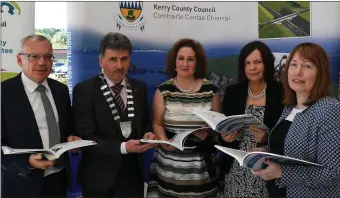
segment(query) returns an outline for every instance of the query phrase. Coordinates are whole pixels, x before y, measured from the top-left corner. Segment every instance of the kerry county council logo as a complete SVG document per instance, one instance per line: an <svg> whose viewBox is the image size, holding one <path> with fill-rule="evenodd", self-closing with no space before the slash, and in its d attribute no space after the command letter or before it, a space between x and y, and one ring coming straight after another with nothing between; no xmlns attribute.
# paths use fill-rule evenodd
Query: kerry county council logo
<svg viewBox="0 0 340 198"><path fill-rule="evenodd" d="M143 6L143 2L139 1L123 1L119 2L120 9L120 13L116 16L117 22L117 26L119 30L121 27L129 29L135 29L140 28L141 32L142 31L144 30L144 26L146 22L147 21L145 17L141 15L142 13Z"/></svg>
<svg viewBox="0 0 340 198"><path fill-rule="evenodd" d="M5 2L1 2L1 13L3 13L3 12L7 13L11 15L20 15L21 11L21 10L18 4L17 3L12 1L8 2L4 1Z"/></svg>

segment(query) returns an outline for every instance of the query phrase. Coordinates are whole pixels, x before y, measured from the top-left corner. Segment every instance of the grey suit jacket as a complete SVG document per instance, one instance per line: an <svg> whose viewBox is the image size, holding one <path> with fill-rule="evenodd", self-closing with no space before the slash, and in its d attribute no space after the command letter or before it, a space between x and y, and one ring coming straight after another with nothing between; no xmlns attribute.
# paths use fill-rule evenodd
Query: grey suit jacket
<svg viewBox="0 0 340 198"><path fill-rule="evenodd" d="M291 125L284 142L284 155L324 165L322 167L295 165L282 165L282 177L275 182L280 187L287 187L287 197L340 197L340 102L331 97L326 97L321 99L300 113L296 115ZM285 107L278 123L285 119L292 111L292 107Z"/></svg>

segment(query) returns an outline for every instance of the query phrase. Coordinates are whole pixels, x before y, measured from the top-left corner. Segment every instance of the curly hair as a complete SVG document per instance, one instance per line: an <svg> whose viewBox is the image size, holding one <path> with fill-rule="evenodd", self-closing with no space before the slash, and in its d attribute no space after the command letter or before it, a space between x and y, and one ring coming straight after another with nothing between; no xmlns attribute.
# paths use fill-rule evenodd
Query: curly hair
<svg viewBox="0 0 340 198"><path fill-rule="evenodd" d="M166 71L168 75L172 78L176 76L177 75L176 68L176 59L178 51L183 47L188 47L192 48L195 53L196 59L196 69L194 74L195 78L203 78L206 76L207 72L207 58L202 45L198 42L192 39L184 38L186 39L181 39L174 44L168 53L166 61Z"/></svg>

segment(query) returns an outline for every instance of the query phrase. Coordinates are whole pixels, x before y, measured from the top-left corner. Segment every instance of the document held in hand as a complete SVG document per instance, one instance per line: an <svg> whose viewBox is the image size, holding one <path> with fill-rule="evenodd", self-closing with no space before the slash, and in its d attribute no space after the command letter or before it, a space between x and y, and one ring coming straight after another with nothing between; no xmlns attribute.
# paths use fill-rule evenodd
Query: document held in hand
<svg viewBox="0 0 340 198"><path fill-rule="evenodd" d="M294 158L276 154L264 152L255 151L253 152L249 152L238 150L233 149L217 145L215 145L216 148L229 155L233 157L239 162L240 166L246 167L253 170L258 170L263 169L267 166L264 162L265 157L269 160L279 164L294 164L307 165L318 166L322 166L322 165Z"/></svg>
<svg viewBox="0 0 340 198"><path fill-rule="evenodd" d="M252 115L244 114L240 115L226 116L223 114L217 112L211 111L204 111L197 109L192 109L191 111L203 120L214 130L220 133L222 132L225 133L233 133L233 132L245 127L253 127L268 130L268 127L262 122L257 118Z"/></svg>
<svg viewBox="0 0 340 198"><path fill-rule="evenodd" d="M170 143L170 141L160 140L155 140L141 139L140 141L143 143L154 143L167 144L172 146L182 151L187 148L195 148L193 147L184 147L185 140L186 140L189 135L196 131L198 131L204 129L210 129L210 127L203 127L191 131L183 132L176 134L172 139Z"/></svg>
<svg viewBox="0 0 340 198"><path fill-rule="evenodd" d="M97 143L93 141L87 140L75 140L77 141L68 142L57 144L52 147L49 149L16 149L5 146L2 146L3 153L6 155L15 154L19 154L36 153L40 153L44 155L48 160L53 160L57 159L65 152L72 149L89 146L96 145Z"/></svg>

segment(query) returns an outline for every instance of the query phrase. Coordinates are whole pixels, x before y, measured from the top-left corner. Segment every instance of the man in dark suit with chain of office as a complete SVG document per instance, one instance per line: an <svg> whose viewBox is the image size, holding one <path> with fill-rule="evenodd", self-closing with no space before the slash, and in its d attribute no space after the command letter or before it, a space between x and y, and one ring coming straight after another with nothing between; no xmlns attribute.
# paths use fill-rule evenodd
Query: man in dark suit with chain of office
<svg viewBox="0 0 340 198"><path fill-rule="evenodd" d="M55 80L47 78L51 71L54 56L51 42L46 37L38 35L31 35L22 39L20 52L17 56L17 62L23 71L15 77L7 80L1 83L2 94L1 95L1 144L12 148L31 149L47 149L56 144L68 141L72 141L81 138L74 136L69 136L72 131L72 115L69 92L67 86ZM41 154L32 154L4 155L2 151L1 156L1 180L2 197L66 197L68 177L69 157L67 153L63 155L57 160L51 161L44 159Z"/></svg>
<svg viewBox="0 0 340 198"><path fill-rule="evenodd" d="M82 138L96 141L98 145L88 148L82 149L82 160L79 170L79 181L82 187L83 197L142 197L144 189L144 167L143 152L153 147L153 144L141 144L140 138L155 139L155 135L151 131L151 125L147 97L147 89L145 83L131 78L127 78L126 75L130 66L130 57L132 50L132 46L130 40L124 35L117 33L108 33L101 41L99 51L99 62L102 72L90 79L77 84L74 88L73 93L73 107L76 125L77 134Z"/></svg>

